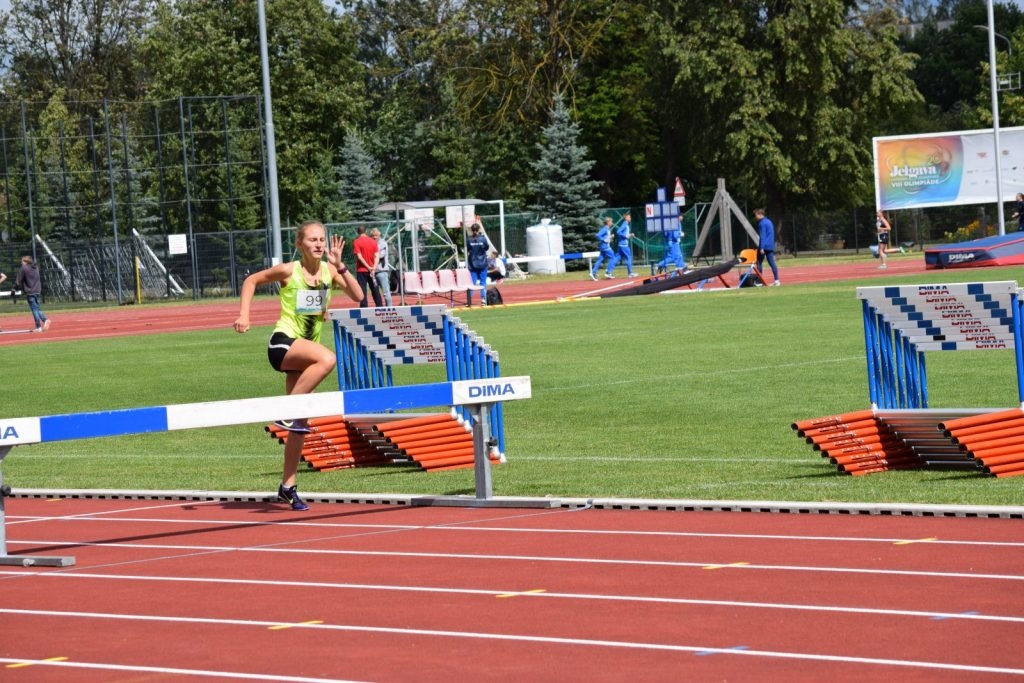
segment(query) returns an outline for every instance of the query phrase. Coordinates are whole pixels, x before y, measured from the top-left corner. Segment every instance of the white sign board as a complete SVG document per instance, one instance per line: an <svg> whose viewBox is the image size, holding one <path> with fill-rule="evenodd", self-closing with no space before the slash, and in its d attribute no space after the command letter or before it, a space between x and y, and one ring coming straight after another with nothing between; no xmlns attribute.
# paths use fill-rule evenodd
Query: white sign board
<svg viewBox="0 0 1024 683"><path fill-rule="evenodd" d="M187 238L186 234L168 234L168 253L171 255L182 255L188 253Z"/></svg>

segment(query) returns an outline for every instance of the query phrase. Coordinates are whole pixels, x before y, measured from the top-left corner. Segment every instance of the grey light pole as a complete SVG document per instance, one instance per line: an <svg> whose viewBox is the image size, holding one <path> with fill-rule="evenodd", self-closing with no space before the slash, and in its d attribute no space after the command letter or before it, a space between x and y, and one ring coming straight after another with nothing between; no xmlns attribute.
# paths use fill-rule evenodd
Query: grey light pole
<svg viewBox="0 0 1024 683"><path fill-rule="evenodd" d="M996 190L997 197L996 202L997 209L998 235L1005 235L1003 197L1001 173L1001 148L999 130L998 85L996 66L996 55L993 4L992 0L986 0L989 44L990 83L991 97L991 108L993 120L994 155Z"/></svg>
<svg viewBox="0 0 1024 683"><path fill-rule="evenodd" d="M261 65L266 132L269 204L272 238L272 257L274 265L282 262L282 248L276 160L275 142L269 70L265 11L264 0L257 0Z"/></svg>
<svg viewBox="0 0 1024 683"><path fill-rule="evenodd" d="M1012 58L1012 44L1008 37L1002 34L995 32L993 32L996 37L1000 38L1006 42L1007 46L1008 55ZM989 28L988 26L980 25L974 25L974 28L988 32Z"/></svg>

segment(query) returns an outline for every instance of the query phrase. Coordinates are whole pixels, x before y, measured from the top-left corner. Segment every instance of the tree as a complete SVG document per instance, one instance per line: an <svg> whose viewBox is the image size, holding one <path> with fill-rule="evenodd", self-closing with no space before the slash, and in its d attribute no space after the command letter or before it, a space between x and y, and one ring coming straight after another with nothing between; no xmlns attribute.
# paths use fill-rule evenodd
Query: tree
<svg viewBox="0 0 1024 683"><path fill-rule="evenodd" d="M333 152L343 145L345 128L357 122L364 99L360 67L354 58L356 27L352 18L329 11L320 0L278 0L267 4L268 45L273 46L269 59L277 153L281 217L324 217L337 200ZM148 97L174 98L184 92L196 97L262 93L256 5L252 2L191 0L162 4L143 46L140 59L147 75Z"/></svg>
<svg viewBox="0 0 1024 683"><path fill-rule="evenodd" d="M601 195L611 206L632 206L653 196L653 187L665 184L694 162L690 151L695 134L688 128L689 117L684 114L692 107L685 94L673 90L675 66L660 54L660 46L650 28L661 21L656 2L617 3L609 11L607 25L592 48L579 64L572 103L582 130L582 138L595 160L594 177L602 182Z"/></svg>
<svg viewBox="0 0 1024 683"><path fill-rule="evenodd" d="M0 14L0 53L7 68L4 75L5 99L49 100L55 91L62 89L69 100L134 99L139 93L134 60L135 50L156 5L156 0L11 0L9 12Z"/></svg>
<svg viewBox="0 0 1024 683"><path fill-rule="evenodd" d="M550 115L551 123L542 130L542 142L538 144L539 156L533 164L535 177L529 186L536 199L530 209L556 221L563 227L563 244L567 252L582 251L596 222L596 212L603 204L594 194L601 182L590 179L588 174L594 163L587 156L587 149L578 143L580 132L579 125L574 121L561 96L556 96Z"/></svg>
<svg viewBox="0 0 1024 683"><path fill-rule="evenodd" d="M360 135L356 130L350 129L346 135L340 161L336 168L339 180L338 186L339 196L344 207L344 220L370 220L376 218L374 209L384 202L384 195L375 175L375 162L367 151Z"/></svg>
<svg viewBox="0 0 1024 683"><path fill-rule="evenodd" d="M765 201L771 215L782 217L788 209L817 206L847 206L869 196L872 176L871 136L884 133L901 114L916 107L922 101L908 75L914 59L898 50L895 12L883 2L856 3L845 0L795 0L791 2L706 3L688 0L668 6L669 21L659 37L676 68L676 86L698 104L689 113L704 134L697 150L719 176L758 201Z"/></svg>
<svg viewBox="0 0 1024 683"><path fill-rule="evenodd" d="M988 62L989 62L986 7L980 0L963 0L952 8L949 20L942 22L926 22L921 30L906 39L904 48L919 55L919 60L913 72L913 77L929 108L933 125L928 131L958 130L992 126ZM1024 22L1024 11L1000 2L993 7L997 33L1007 37L1011 45L996 37L996 43L999 73L1019 72L1024 61L1024 36L1019 35ZM1002 95L1001 113L1008 115L1005 120L1001 114L1001 125L1018 125L1023 121L1019 91L1005 91Z"/></svg>

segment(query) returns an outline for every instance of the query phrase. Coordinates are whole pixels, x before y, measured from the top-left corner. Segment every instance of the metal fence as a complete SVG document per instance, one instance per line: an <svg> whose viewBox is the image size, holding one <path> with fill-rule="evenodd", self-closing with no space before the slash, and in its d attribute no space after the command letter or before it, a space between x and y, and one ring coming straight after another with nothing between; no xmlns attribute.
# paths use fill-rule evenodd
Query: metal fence
<svg viewBox="0 0 1024 683"><path fill-rule="evenodd" d="M184 238L184 251L175 249L173 235L141 235L133 230L130 235L96 240L46 240L38 236L30 242L0 242L0 272L8 273L12 285L21 255L33 255L41 272L44 298L53 301L91 301L125 303L238 296L244 277L270 264L270 236L267 230L242 230L196 233ZM778 253L792 256L867 252L870 245L876 244L874 209L868 207L842 211L797 213L771 217L777 226ZM919 251L926 244L964 241L997 233L994 211L986 212L975 207L953 207L890 213L893 247ZM355 238L357 226L377 227L391 243L395 269L446 268L463 259L461 229L450 229L437 220L430 240L420 243L418 255L400 235L409 226L403 221L388 221L326 224L330 233L344 235L348 244ZM646 233L643 220L645 207L605 209L600 215L620 216L630 210L634 218L634 255L638 264L654 263L664 256L663 236ZM515 256L527 256L527 228L540 222L536 214L518 213L504 216L505 253ZM690 255L699 230L704 228L707 204L697 204L688 208L684 224L684 254ZM717 222L710 224L704 252L714 259L720 252ZM734 250L756 246L740 225L732 222ZM482 216L485 229L497 246L499 226L498 216ZM294 226L282 229L282 241L287 251L294 242ZM567 270L586 268L585 261L567 262ZM593 233L597 230L601 217L595 217Z"/></svg>

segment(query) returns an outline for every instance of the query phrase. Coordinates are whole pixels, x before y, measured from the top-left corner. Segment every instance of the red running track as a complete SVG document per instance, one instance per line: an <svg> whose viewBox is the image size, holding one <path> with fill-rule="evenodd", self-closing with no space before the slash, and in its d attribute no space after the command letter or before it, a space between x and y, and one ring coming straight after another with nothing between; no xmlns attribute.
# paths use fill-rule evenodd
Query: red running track
<svg viewBox="0 0 1024 683"><path fill-rule="evenodd" d="M13 499L7 499L9 551L13 554L74 555L77 564L63 568L0 567L0 680L38 683L199 679L301 681L670 681L912 681L1019 680L1024 674L1024 527L1019 520L998 519L570 509L535 510L320 504L303 514L269 503Z"/></svg>
<svg viewBox="0 0 1024 683"><path fill-rule="evenodd" d="M24 301L13 304L4 301L0 306L0 328L8 332L0 335L0 346L28 343L90 339L142 334L220 329L230 330L238 312L238 301L168 303L154 306L127 306L48 313L53 325L47 333L9 333L13 330L26 330L34 324ZM926 272L924 260L916 258L891 259L888 271L877 271L877 260L866 258L864 262L830 265L802 265L799 259L786 260L780 270L784 285L858 278L878 277L880 285L888 277ZM637 285L642 278L591 281L585 273L579 273L579 280L551 282L507 281L500 286L506 304L550 302L563 298L594 295L611 288ZM254 302L251 318L253 326L274 324L278 316L279 304L274 299L264 298ZM335 296L331 307L341 308L355 306L347 297ZM725 276L730 285L735 287L742 271L738 270ZM708 283L708 289L721 288L717 279ZM447 299L432 297L426 303L444 303ZM989 274L999 269L985 269L985 278L1000 277ZM940 273L927 281L942 281ZM465 299L456 297L456 305L464 305Z"/></svg>

